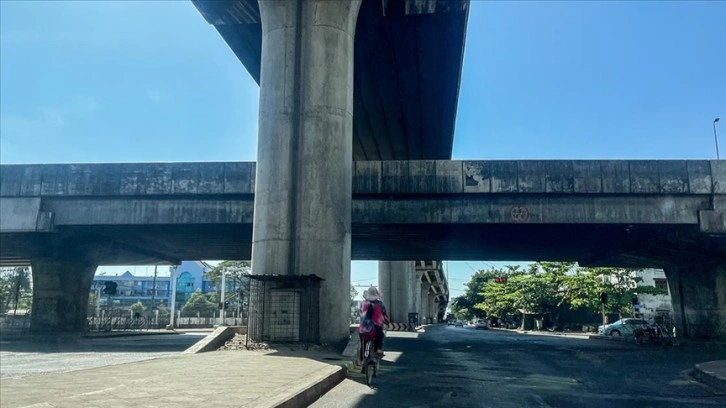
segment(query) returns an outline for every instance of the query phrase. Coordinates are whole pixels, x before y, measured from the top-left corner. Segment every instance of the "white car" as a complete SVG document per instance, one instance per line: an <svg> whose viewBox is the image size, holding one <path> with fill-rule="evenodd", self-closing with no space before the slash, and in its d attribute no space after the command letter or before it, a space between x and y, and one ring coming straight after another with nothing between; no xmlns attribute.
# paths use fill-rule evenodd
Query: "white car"
<svg viewBox="0 0 726 408"><path fill-rule="evenodd" d="M486 320L484 319L477 319L475 323L475 329L488 329L488 324Z"/></svg>

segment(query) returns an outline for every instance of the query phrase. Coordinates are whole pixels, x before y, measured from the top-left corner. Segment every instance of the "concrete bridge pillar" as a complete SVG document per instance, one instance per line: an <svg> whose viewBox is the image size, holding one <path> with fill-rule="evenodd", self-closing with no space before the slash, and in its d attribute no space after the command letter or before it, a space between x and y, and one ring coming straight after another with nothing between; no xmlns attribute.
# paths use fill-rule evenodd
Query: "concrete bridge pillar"
<svg viewBox="0 0 726 408"><path fill-rule="evenodd" d="M416 269L414 261L379 261L378 266L378 277L379 287L383 295L392 322L403 323L408 323L408 313L417 313L415 298L419 295L419 288Z"/></svg>
<svg viewBox="0 0 726 408"><path fill-rule="evenodd" d="M436 323L438 312L438 304L436 300L437 296L437 295L433 294L429 294L428 297L428 307L429 311L427 316L431 319L431 323Z"/></svg>
<svg viewBox="0 0 726 408"><path fill-rule="evenodd" d="M696 338L712 338L717 337L726 338L726 263L705 265L681 265L664 268L671 293L671 297L674 315L674 323L679 334L685 337Z"/></svg>
<svg viewBox="0 0 726 408"><path fill-rule="evenodd" d="M31 321L31 330L35 332L78 332L87 330L87 310L90 287L98 264L76 260L37 260L31 262L33 285L33 295Z"/></svg>
<svg viewBox="0 0 726 408"><path fill-rule="evenodd" d="M428 319L430 316L428 311L429 309L429 297L430 284L421 281L420 287L419 306L419 322L423 324L424 323L428 323Z"/></svg>
<svg viewBox="0 0 726 408"><path fill-rule="evenodd" d="M351 226L353 90L354 37L360 1L301 1L261 0L262 46L260 89L258 151L257 155L252 252L252 273L258 274L303 275L315 274L323 278L320 296L320 339L322 343L335 343L348 338Z"/></svg>

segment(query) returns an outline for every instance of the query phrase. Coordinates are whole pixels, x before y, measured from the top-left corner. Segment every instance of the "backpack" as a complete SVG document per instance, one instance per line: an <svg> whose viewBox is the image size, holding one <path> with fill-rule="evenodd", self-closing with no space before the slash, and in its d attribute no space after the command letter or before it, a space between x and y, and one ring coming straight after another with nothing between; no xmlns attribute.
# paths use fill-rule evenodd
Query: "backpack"
<svg viewBox="0 0 726 408"><path fill-rule="evenodd" d="M369 302L369 305L365 315L362 319L359 329L359 333L364 336L365 339L371 338L375 337L375 333L376 329L373 323L372 318L373 312L375 305L373 302Z"/></svg>

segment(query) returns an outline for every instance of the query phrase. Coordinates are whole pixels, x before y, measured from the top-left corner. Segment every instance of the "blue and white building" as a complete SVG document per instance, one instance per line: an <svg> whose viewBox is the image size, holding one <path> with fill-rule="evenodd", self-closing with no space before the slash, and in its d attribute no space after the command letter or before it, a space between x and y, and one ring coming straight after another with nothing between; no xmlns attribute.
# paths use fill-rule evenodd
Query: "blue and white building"
<svg viewBox="0 0 726 408"><path fill-rule="evenodd" d="M214 267L203 261L183 261L179 266L163 267L166 271L162 271L156 276L135 276L129 270L120 275L107 275L99 269L91 287L91 292L100 295L101 306L106 306L110 300L111 305L124 307L140 302L150 308L152 301L157 305L162 302L169 308L172 295L172 277L176 277L176 310L180 309L196 290L199 289L204 293L219 291L213 282L204 278L204 274ZM117 283L117 294L109 296L102 293L107 280Z"/></svg>

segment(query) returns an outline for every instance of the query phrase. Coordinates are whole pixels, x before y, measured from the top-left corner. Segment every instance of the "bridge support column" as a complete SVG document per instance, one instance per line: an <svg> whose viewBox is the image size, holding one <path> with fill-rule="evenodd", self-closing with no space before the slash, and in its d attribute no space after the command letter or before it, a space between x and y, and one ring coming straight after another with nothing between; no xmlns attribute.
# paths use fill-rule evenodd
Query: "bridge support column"
<svg viewBox="0 0 726 408"><path fill-rule="evenodd" d="M252 270L254 274L304 275L314 274L322 277L320 300L320 339L322 343L337 343L349 337L348 319L349 311L351 215L354 35L360 1L263 1L259 2L262 27L262 46L258 143L252 248Z"/></svg>
<svg viewBox="0 0 726 408"><path fill-rule="evenodd" d="M436 301L437 295L435 294L429 294L428 297L428 305L429 311L428 316L431 320L430 319L430 323L436 323L437 319L438 311L438 304Z"/></svg>
<svg viewBox="0 0 726 408"><path fill-rule="evenodd" d="M674 323L679 334L685 337L696 338L712 338L717 337L726 338L726 264L722 263L714 265L682 265L669 267L664 269L668 280L674 315Z"/></svg>
<svg viewBox="0 0 726 408"><path fill-rule="evenodd" d="M411 261L379 261L378 266L378 282L391 318L391 321L399 323L408 323L408 313L417 313L415 301L416 296L418 296L419 288L415 266L415 262Z"/></svg>
<svg viewBox="0 0 726 408"><path fill-rule="evenodd" d="M80 332L87 330L87 310L90 287L98 264L80 261L39 260L31 262L33 282L33 295L31 321L31 330L35 332Z"/></svg>
<svg viewBox="0 0 726 408"><path fill-rule="evenodd" d="M429 301L428 295L429 297L430 284L421 281L420 287L419 306L419 320L421 324L428 323L428 319L430 316L428 312L429 309L428 305Z"/></svg>

